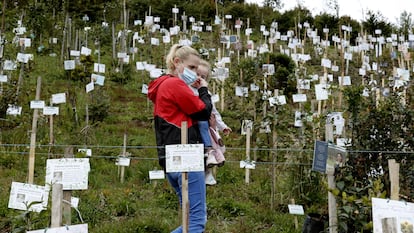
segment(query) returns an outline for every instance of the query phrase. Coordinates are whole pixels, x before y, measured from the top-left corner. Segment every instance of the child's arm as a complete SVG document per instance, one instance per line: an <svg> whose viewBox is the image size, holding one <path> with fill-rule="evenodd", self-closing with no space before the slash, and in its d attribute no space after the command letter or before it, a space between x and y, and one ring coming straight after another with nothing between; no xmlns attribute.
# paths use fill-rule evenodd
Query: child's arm
<svg viewBox="0 0 414 233"><path fill-rule="evenodd" d="M211 122L211 126L215 125L216 126L212 128L217 128L218 130L223 132L226 136L227 135L232 132L231 128L227 126L223 120L222 119L221 115L217 110L214 104L213 103L212 113L212 117L214 117Z"/></svg>

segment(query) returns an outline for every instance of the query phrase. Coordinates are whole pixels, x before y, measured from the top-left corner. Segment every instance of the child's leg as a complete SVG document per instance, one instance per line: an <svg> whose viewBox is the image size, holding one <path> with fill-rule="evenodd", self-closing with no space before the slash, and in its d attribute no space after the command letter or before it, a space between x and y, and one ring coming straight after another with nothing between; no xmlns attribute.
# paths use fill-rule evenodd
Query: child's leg
<svg viewBox="0 0 414 233"><path fill-rule="evenodd" d="M212 147L212 144L209 132L209 125L208 121L199 121L198 124L199 129L201 136L202 141L205 147L207 148Z"/></svg>

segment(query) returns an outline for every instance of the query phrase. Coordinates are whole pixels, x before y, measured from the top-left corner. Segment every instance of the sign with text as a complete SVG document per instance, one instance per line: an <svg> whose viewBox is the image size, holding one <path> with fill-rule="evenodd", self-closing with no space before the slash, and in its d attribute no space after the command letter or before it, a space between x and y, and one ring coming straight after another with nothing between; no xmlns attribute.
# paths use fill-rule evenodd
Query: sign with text
<svg viewBox="0 0 414 233"><path fill-rule="evenodd" d="M48 159L46 165L46 184L61 183L63 186L63 190L84 190L88 188L88 174L90 170L89 158L67 158L65 159Z"/></svg>
<svg viewBox="0 0 414 233"><path fill-rule="evenodd" d="M204 144L178 144L176 145L166 145L166 173L173 172L189 172L204 171Z"/></svg>
<svg viewBox="0 0 414 233"><path fill-rule="evenodd" d="M46 209L48 202L49 190L47 187L30 184L16 182L12 182L11 190L9 199L8 208L16 209L21 210L27 210L36 212L40 212Z"/></svg>
<svg viewBox="0 0 414 233"><path fill-rule="evenodd" d="M88 233L88 225L86 224L80 224L76 225L72 225L54 228L40 229L42 230L27 231L27 233Z"/></svg>
<svg viewBox="0 0 414 233"><path fill-rule="evenodd" d="M323 173L326 171L326 167L328 155L328 144L327 142L319 141L315 141L314 153L312 166L312 170L314 171L318 171L322 173Z"/></svg>
<svg viewBox="0 0 414 233"><path fill-rule="evenodd" d="M299 215L304 215L304 210L302 205L298 205L290 204L288 206L289 212L290 214Z"/></svg>
<svg viewBox="0 0 414 233"><path fill-rule="evenodd" d="M413 232L414 218L414 203L408 203L410 202L392 200L377 198L372 198L372 209L373 225L374 233L402 232L403 233Z"/></svg>

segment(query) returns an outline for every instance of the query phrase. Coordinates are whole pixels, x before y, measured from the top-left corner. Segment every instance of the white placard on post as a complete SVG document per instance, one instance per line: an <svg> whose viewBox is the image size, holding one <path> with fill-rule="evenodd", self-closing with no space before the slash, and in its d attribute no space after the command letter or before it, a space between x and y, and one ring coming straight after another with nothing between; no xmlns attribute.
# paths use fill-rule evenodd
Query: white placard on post
<svg viewBox="0 0 414 233"><path fill-rule="evenodd" d="M240 168L250 169L254 170L252 169L255 169L256 165L256 162L254 161L246 161L242 160L241 162L240 160Z"/></svg>
<svg viewBox="0 0 414 233"><path fill-rule="evenodd" d="M307 97L306 94L293 94L292 96L294 104L295 103L301 102L305 102L307 101Z"/></svg>
<svg viewBox="0 0 414 233"><path fill-rule="evenodd" d="M40 100L32 100L30 103L30 108L33 109L43 109L45 106L45 102Z"/></svg>
<svg viewBox="0 0 414 233"><path fill-rule="evenodd" d="M152 170L154 171L149 171L149 176L150 180L161 179L165 179L165 174L164 170Z"/></svg>
<svg viewBox="0 0 414 233"><path fill-rule="evenodd" d="M6 114L9 115L21 115L22 109L22 107L20 106L13 105L9 105L6 111Z"/></svg>
<svg viewBox="0 0 414 233"><path fill-rule="evenodd" d="M148 94L148 85L147 84L143 84L141 89L141 93L144 94Z"/></svg>
<svg viewBox="0 0 414 233"><path fill-rule="evenodd" d="M115 165L119 166L128 167L130 166L130 158L124 157L119 157L116 162Z"/></svg>
<svg viewBox="0 0 414 233"><path fill-rule="evenodd" d="M325 84L316 84L315 87L316 100L327 100L328 98L328 94L327 85Z"/></svg>
<svg viewBox="0 0 414 233"><path fill-rule="evenodd" d="M75 68L75 60L65 60L64 63L64 69L67 70L74 70Z"/></svg>
<svg viewBox="0 0 414 233"><path fill-rule="evenodd" d="M95 63L94 64L94 72L101 73L105 73L105 64Z"/></svg>
<svg viewBox="0 0 414 233"><path fill-rule="evenodd" d="M0 75L0 82L7 82L8 80L8 79L7 75Z"/></svg>
<svg viewBox="0 0 414 233"><path fill-rule="evenodd" d="M43 109L43 115L59 115L59 107L51 106L45 106Z"/></svg>
<svg viewBox="0 0 414 233"><path fill-rule="evenodd" d="M91 55L91 49L90 49L86 47L82 47L81 49L81 53L80 51L81 55L83 55L87 56Z"/></svg>
<svg viewBox="0 0 414 233"><path fill-rule="evenodd" d="M71 50L70 52L70 56L79 57L80 55L80 51L76 50Z"/></svg>
<svg viewBox="0 0 414 233"><path fill-rule="evenodd" d="M91 74L91 81L101 86L105 85L104 84L105 77L101 75L95 74Z"/></svg>
<svg viewBox="0 0 414 233"><path fill-rule="evenodd" d="M52 94L52 103L55 104L66 103L66 93L59 93L55 94Z"/></svg>
<svg viewBox="0 0 414 233"><path fill-rule="evenodd" d="M76 232L77 233L88 233L88 224L80 224L76 225L72 225L60 227L43 229L39 230L27 231L27 233L68 233Z"/></svg>
<svg viewBox="0 0 414 233"><path fill-rule="evenodd" d="M64 159L48 159L46 165L46 184L61 183L63 186L63 190L86 190L88 187L88 174L90 170L89 158L66 158Z"/></svg>
<svg viewBox="0 0 414 233"><path fill-rule="evenodd" d="M88 93L93 90L94 90L94 82L92 81L86 85L85 88L87 93Z"/></svg>
<svg viewBox="0 0 414 233"><path fill-rule="evenodd" d="M389 232L382 229L396 229L395 233L396 232L413 232L414 218L414 203L403 201L399 201L386 199L376 198L372 198L372 209L373 229L375 233Z"/></svg>
<svg viewBox="0 0 414 233"><path fill-rule="evenodd" d="M165 145L166 153L166 173L173 172L192 172L203 171L205 170L204 165L204 144L178 144L174 145Z"/></svg>
<svg viewBox="0 0 414 233"><path fill-rule="evenodd" d="M298 205L290 204L288 206L289 212L290 214L299 215L304 215L304 210L302 205Z"/></svg>
<svg viewBox="0 0 414 233"><path fill-rule="evenodd" d="M21 210L27 210L36 212L40 212L46 209L48 202L49 191L48 187L36 185L16 182L12 182L10 195L9 199L8 208L16 209ZM30 204L35 203L37 204Z"/></svg>

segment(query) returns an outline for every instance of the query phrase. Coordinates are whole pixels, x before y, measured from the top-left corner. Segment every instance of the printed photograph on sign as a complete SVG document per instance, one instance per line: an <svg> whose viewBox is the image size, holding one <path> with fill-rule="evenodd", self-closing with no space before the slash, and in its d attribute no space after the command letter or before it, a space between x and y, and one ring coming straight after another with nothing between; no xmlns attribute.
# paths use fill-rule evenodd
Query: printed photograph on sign
<svg viewBox="0 0 414 233"><path fill-rule="evenodd" d="M36 212L40 212L46 209L48 201L49 191L48 187L31 184L16 182L12 182L9 200L8 208L22 210L27 210Z"/></svg>
<svg viewBox="0 0 414 233"><path fill-rule="evenodd" d="M329 144L328 147L328 156L326 168L326 172L329 173L334 173L338 171L338 169L339 169L344 166L347 158L347 152L345 148L333 145L334 144Z"/></svg>
<svg viewBox="0 0 414 233"><path fill-rule="evenodd" d="M183 172L200 171L204 171L204 144L178 144L176 145L166 145L166 172Z"/></svg>

